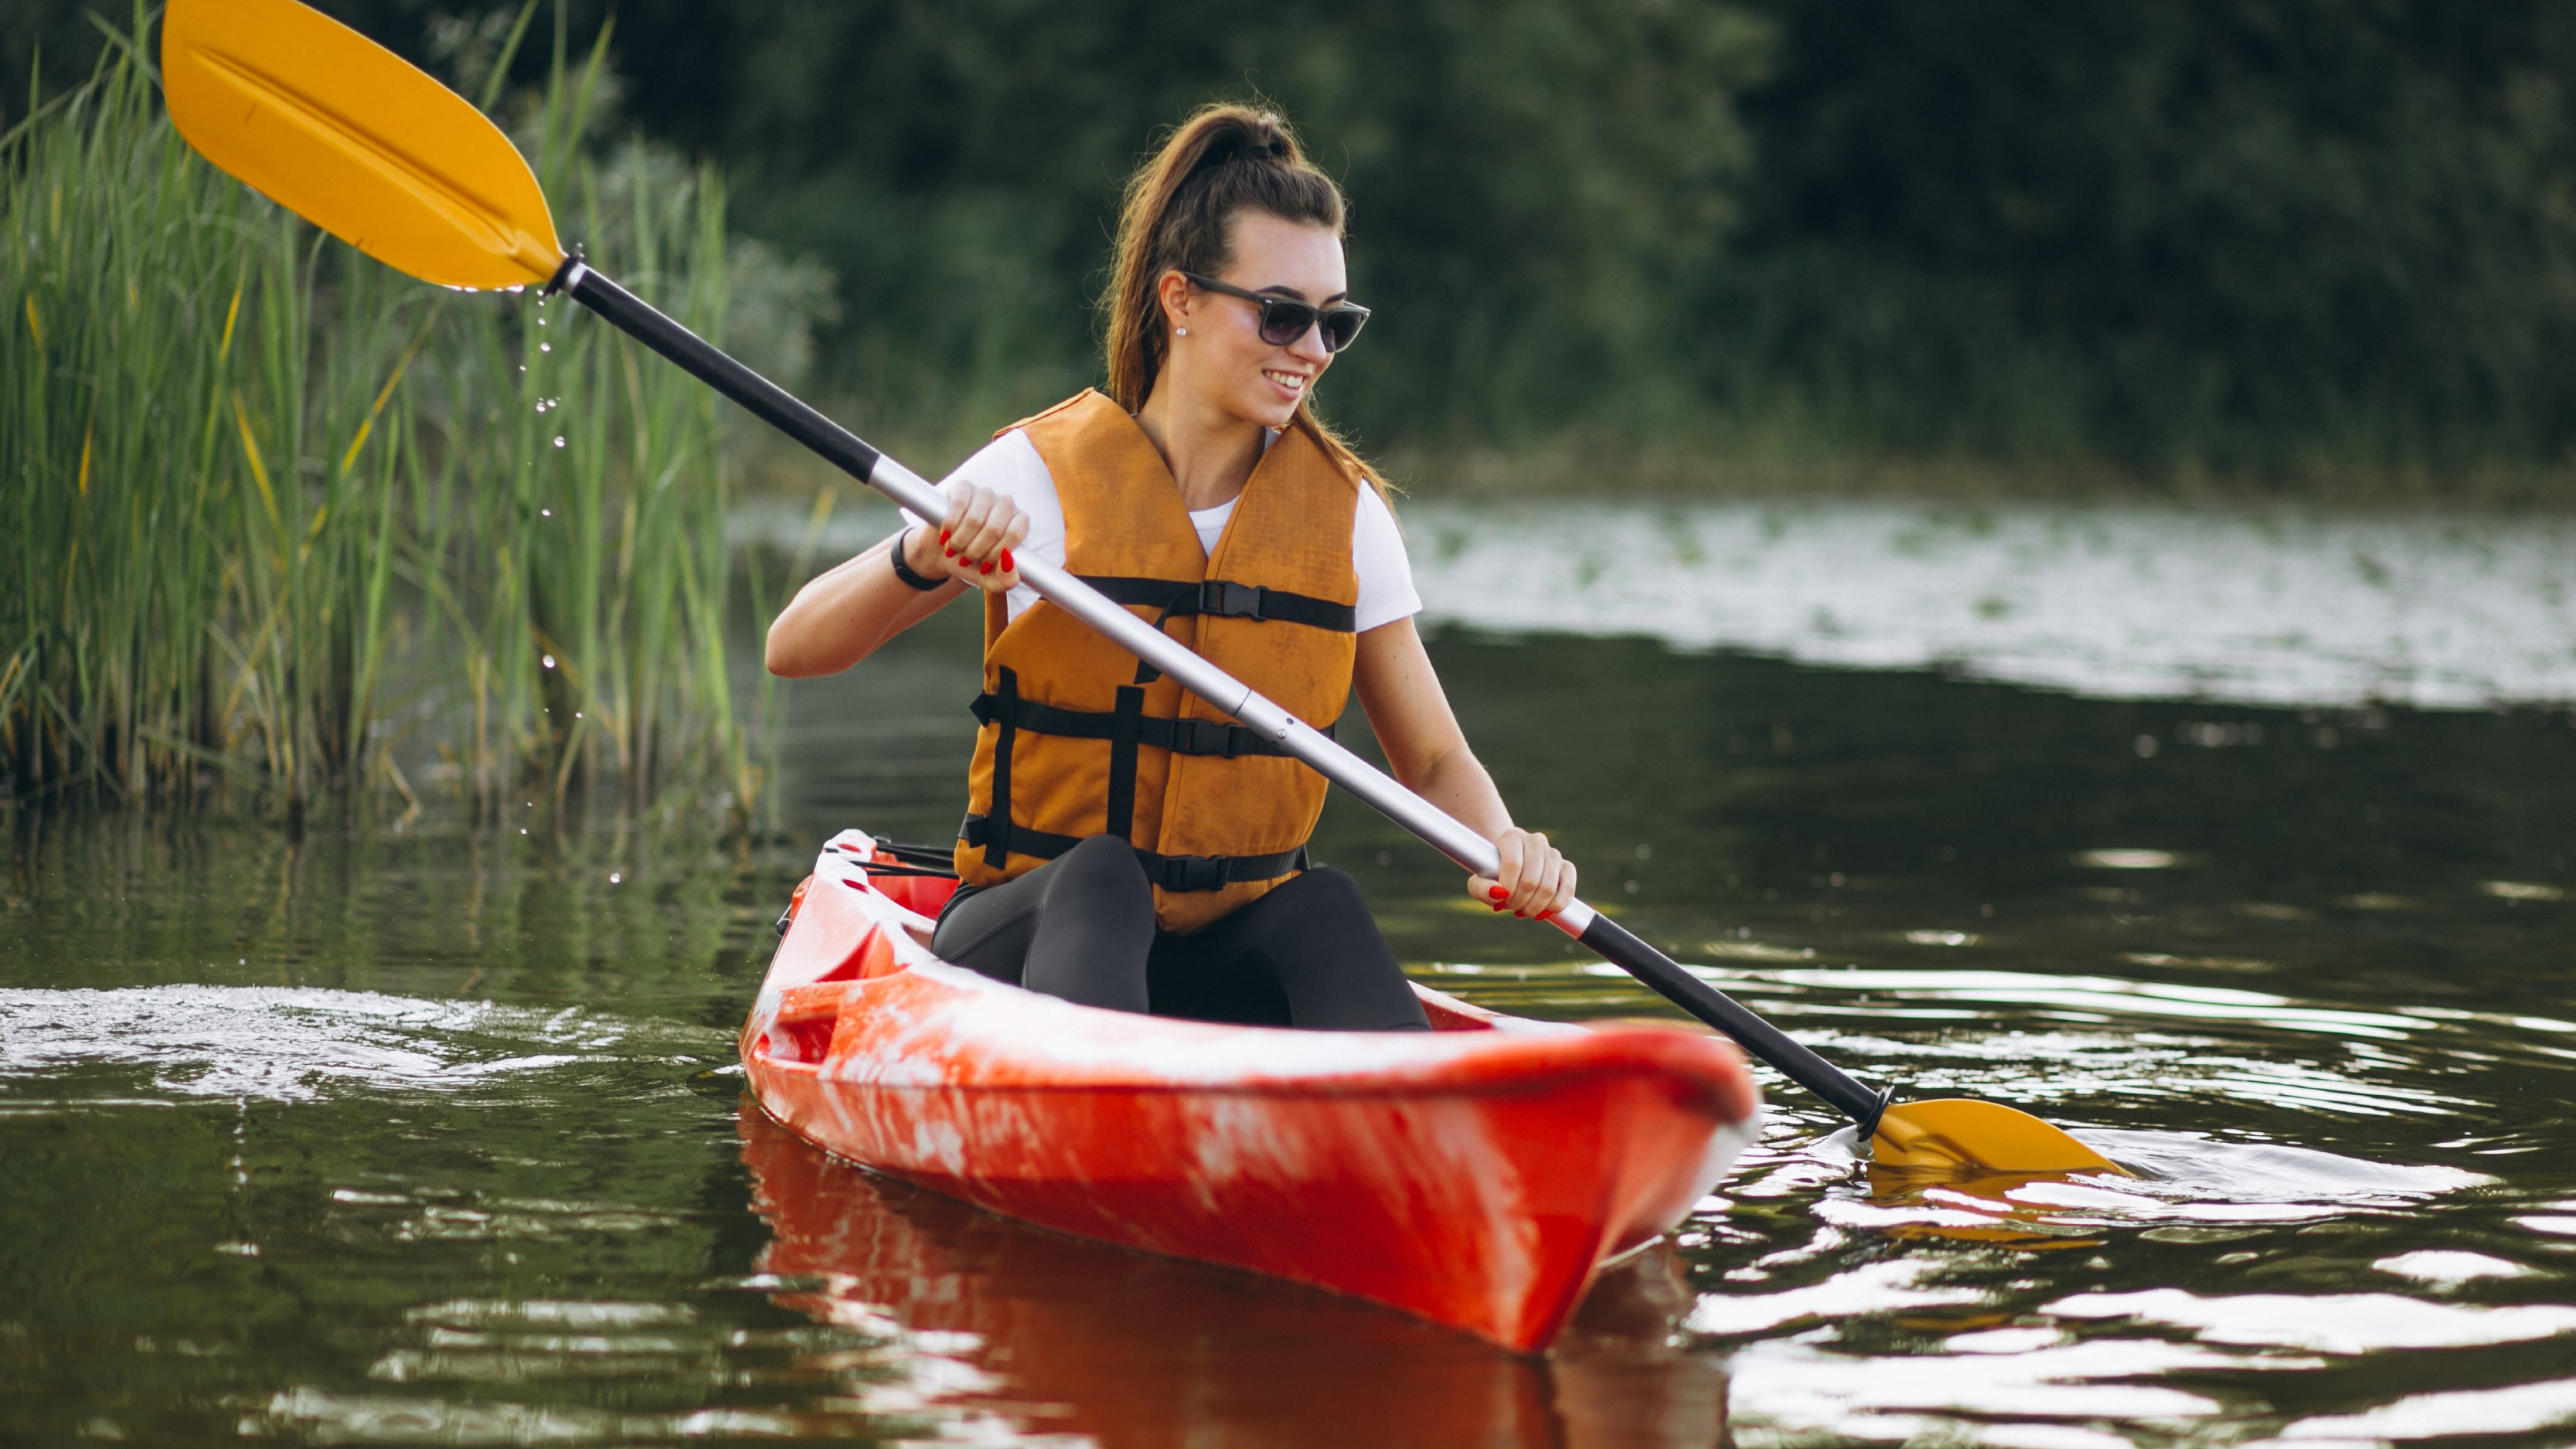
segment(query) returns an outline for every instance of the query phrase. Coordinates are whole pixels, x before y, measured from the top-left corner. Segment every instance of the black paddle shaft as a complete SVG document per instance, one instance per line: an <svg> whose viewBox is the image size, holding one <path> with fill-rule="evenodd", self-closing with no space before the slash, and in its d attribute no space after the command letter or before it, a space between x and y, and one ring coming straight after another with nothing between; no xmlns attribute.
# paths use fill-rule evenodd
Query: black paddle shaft
<svg viewBox="0 0 2576 1449"><path fill-rule="evenodd" d="M1856 1123L1862 1136L1871 1134L1892 1096L1892 1089L1875 1091L1802 1045L1725 994L1708 985L1666 955L1605 915L1597 914L1579 937L1581 944L1625 970L1697 1018L1737 1041L1754 1055L1830 1103Z"/></svg>
<svg viewBox="0 0 2576 1449"><path fill-rule="evenodd" d="M583 263L579 256L569 257L547 290L562 290L598 316L676 364L862 483L870 483L883 455L872 446ZM1825 1100L1856 1122L1864 1136L1874 1129L1893 1092L1874 1091L1786 1035L1605 916L1596 914L1578 937L1580 942Z"/></svg>
<svg viewBox="0 0 2576 1449"><path fill-rule="evenodd" d="M706 383L720 393L862 483L868 483L883 454L846 429L586 265L577 254L566 261L547 290L561 290L605 320Z"/></svg>

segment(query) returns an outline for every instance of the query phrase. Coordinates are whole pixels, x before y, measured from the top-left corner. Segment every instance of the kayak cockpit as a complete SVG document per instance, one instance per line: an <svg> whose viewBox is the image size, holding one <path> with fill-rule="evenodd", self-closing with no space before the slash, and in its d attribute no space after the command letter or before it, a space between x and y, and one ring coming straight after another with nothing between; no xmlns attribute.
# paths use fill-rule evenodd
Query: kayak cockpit
<svg viewBox="0 0 2576 1449"><path fill-rule="evenodd" d="M866 833L849 829L832 838L818 858L815 872L796 888L780 926L785 939L769 980L802 1010L783 1006L768 1035L771 1048L782 1062L821 1062L847 992L819 988L880 978L938 958L929 951L930 934L938 915L959 886L953 877L929 873L903 861ZM816 893L842 890L871 895L900 909L891 913L878 906L856 930L798 933L791 927ZM1524 1024L1414 982L1414 989L1434 1032L1490 1031Z"/></svg>

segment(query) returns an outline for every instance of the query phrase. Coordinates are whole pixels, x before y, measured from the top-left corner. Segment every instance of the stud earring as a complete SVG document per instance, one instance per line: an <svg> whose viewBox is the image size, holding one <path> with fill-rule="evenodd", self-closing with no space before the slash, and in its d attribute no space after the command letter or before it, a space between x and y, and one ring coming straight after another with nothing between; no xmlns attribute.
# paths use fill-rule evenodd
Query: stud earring
<svg viewBox="0 0 2576 1449"><path fill-rule="evenodd" d="M1176 335L1184 337L1188 335L1188 329L1184 326L1176 328Z"/></svg>

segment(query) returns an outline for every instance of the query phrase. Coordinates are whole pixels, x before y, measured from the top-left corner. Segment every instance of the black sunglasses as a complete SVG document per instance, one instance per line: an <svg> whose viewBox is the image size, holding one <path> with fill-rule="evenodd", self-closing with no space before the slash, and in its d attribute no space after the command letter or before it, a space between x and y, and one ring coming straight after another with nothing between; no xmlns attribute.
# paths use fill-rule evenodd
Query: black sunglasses
<svg viewBox="0 0 2576 1449"><path fill-rule="evenodd" d="M1205 290L1254 302L1260 309L1258 334L1265 343L1283 348L1297 342L1311 328L1320 325L1322 343L1327 353L1336 353L1350 345L1371 315L1369 308L1347 303L1321 308L1300 300L1243 289L1200 274L1183 271L1184 279Z"/></svg>

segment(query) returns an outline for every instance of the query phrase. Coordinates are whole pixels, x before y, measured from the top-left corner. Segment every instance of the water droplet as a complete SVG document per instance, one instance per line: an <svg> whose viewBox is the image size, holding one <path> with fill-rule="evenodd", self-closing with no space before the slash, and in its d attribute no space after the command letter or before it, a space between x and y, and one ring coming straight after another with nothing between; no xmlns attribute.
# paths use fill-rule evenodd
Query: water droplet
<svg viewBox="0 0 2576 1449"><path fill-rule="evenodd" d="M551 518L551 508L543 508L540 511L542 518Z"/></svg>
<svg viewBox="0 0 2576 1449"><path fill-rule="evenodd" d="M622 874L618 872L611 872L609 876L609 883L614 885L622 883Z"/></svg>
<svg viewBox="0 0 2576 1449"><path fill-rule="evenodd" d="M559 449L566 447L566 440L564 436L558 435L553 439L553 446Z"/></svg>
<svg viewBox="0 0 2576 1449"><path fill-rule="evenodd" d="M550 353L551 349L550 343L540 343L540 353Z"/></svg>
<svg viewBox="0 0 2576 1449"><path fill-rule="evenodd" d="M543 654L541 658L542 666L550 670L555 668L557 663L555 657L550 654Z"/></svg>

